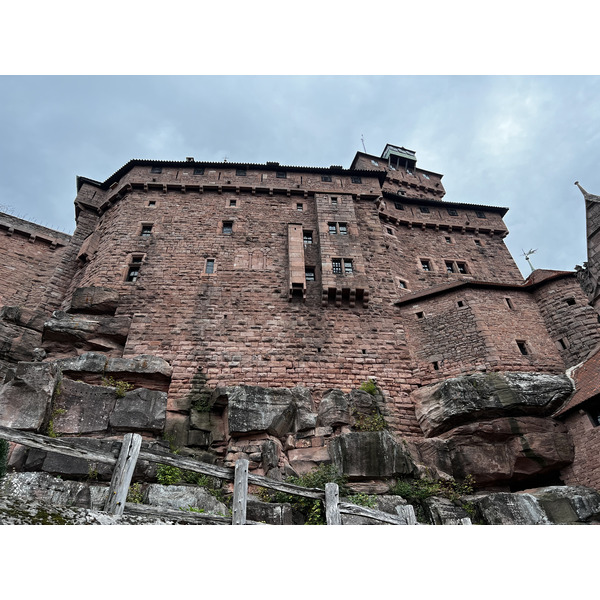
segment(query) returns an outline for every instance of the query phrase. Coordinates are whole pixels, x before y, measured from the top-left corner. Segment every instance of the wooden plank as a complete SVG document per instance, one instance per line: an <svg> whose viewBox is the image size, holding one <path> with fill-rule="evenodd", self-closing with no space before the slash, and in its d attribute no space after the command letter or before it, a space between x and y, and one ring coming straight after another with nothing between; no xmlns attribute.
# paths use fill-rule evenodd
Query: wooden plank
<svg viewBox="0 0 600 600"><path fill-rule="evenodd" d="M249 459L239 459L236 461L234 482L233 501L233 508L232 525L244 525L246 522L246 515L248 491L248 477Z"/></svg>
<svg viewBox="0 0 600 600"><path fill-rule="evenodd" d="M337 484L329 482L325 486L325 499L326 519L327 525L342 525L341 518L341 514L339 510L339 488Z"/></svg>
<svg viewBox="0 0 600 600"><path fill-rule="evenodd" d="M389 524L398 525L405 525L407 524L405 519L380 511L370 508L347 503L339 503L339 511L344 514L366 517L378 520Z"/></svg>
<svg viewBox="0 0 600 600"><path fill-rule="evenodd" d="M138 458L142 441L140 434L129 433L124 436L124 438L118 460L114 470L105 507L105 511L111 514L119 516L123 514L124 508L129 487Z"/></svg>
<svg viewBox="0 0 600 600"><path fill-rule="evenodd" d="M186 510L160 507L134 503L126 503L125 508L125 513L129 514L167 519L201 524L224 525L231 525L231 518L207 513L200 513ZM245 525L267 525L264 523L247 520Z"/></svg>
<svg viewBox="0 0 600 600"><path fill-rule="evenodd" d="M17 443L26 446L50 452L55 452L66 455L102 463L113 465L117 463L117 459L112 453L84 448L81 444L78 445L79 440L75 438L66 439L62 440L28 432L20 431L0 426L0 437L9 441Z"/></svg>

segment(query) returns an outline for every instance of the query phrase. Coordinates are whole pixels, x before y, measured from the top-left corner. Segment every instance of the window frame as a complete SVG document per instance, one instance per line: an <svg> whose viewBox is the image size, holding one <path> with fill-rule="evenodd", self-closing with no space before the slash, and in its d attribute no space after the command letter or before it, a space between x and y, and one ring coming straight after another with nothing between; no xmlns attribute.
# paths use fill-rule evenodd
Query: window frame
<svg viewBox="0 0 600 600"><path fill-rule="evenodd" d="M234 222L230 220L226 220L222 221L222 226L221 233L224 235L232 235L233 233L233 226Z"/></svg>

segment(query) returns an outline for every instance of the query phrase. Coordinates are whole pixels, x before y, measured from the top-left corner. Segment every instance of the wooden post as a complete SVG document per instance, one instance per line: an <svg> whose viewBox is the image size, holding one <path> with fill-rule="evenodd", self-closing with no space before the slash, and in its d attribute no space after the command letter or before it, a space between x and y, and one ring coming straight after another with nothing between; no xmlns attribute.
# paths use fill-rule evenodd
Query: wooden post
<svg viewBox="0 0 600 600"><path fill-rule="evenodd" d="M124 437L120 453L113 474L105 507L106 512L119 516L123 514L127 495L129 487L133 474L141 447L142 437L138 434L128 433Z"/></svg>
<svg viewBox="0 0 600 600"><path fill-rule="evenodd" d="M248 489L248 475L249 461L246 459L237 459L235 467L233 501L233 508L232 525L246 525L246 516Z"/></svg>
<svg viewBox="0 0 600 600"><path fill-rule="evenodd" d="M339 488L337 484L333 483L326 483L325 488L325 499L326 519L327 525L342 525L341 518L341 514L339 508Z"/></svg>

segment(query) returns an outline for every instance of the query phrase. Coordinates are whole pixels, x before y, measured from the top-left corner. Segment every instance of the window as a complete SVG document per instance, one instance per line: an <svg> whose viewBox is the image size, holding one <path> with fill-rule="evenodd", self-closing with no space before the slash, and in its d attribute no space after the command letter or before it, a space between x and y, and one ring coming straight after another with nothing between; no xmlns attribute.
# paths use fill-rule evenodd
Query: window
<svg viewBox="0 0 600 600"><path fill-rule="evenodd" d="M516 340L517 345L521 354L524 355L528 355L529 353L527 346L525 341L521 340Z"/></svg>
<svg viewBox="0 0 600 600"><path fill-rule="evenodd" d="M149 200L148 203L148 207L155 207L156 205L156 201L154 200Z"/></svg>
<svg viewBox="0 0 600 600"><path fill-rule="evenodd" d="M232 199L230 200L229 201L229 207L236 207L237 205L237 201L236 199Z"/></svg>
<svg viewBox="0 0 600 600"><path fill-rule="evenodd" d="M434 370L439 370L439 362L437 361L433 361L432 364Z"/></svg>
<svg viewBox="0 0 600 600"><path fill-rule="evenodd" d="M462 274L467 274L468 272L466 263L462 262L457 262L456 265L458 272Z"/></svg>
<svg viewBox="0 0 600 600"><path fill-rule="evenodd" d="M465 306L464 301L460 300L458 301L457 302L457 306L460 308Z"/></svg>
<svg viewBox="0 0 600 600"><path fill-rule="evenodd" d="M303 203L297 203L296 205L296 209L298 212L302 212L303 210Z"/></svg>
<svg viewBox="0 0 600 600"><path fill-rule="evenodd" d="M277 171L276 174L276 178L280 178L283 179L287 178L287 173L284 171Z"/></svg>
<svg viewBox="0 0 600 600"><path fill-rule="evenodd" d="M454 209L447 209L448 215L453 216L458 216L458 212Z"/></svg>
<svg viewBox="0 0 600 600"><path fill-rule="evenodd" d="M445 237L445 242L449 244L453 243L452 242L452 238L448 236Z"/></svg>
<svg viewBox="0 0 600 600"><path fill-rule="evenodd" d="M331 205L333 206L337 206L338 204L338 198L336 197L331 197Z"/></svg>
<svg viewBox="0 0 600 600"><path fill-rule="evenodd" d="M576 304L576 302L574 298L567 298L565 301L567 305L571 306Z"/></svg>
<svg viewBox="0 0 600 600"><path fill-rule="evenodd" d="M505 301L509 309L514 310L514 306L511 299L507 297L506 299L505 297Z"/></svg>
<svg viewBox="0 0 600 600"><path fill-rule="evenodd" d="M455 271L454 263L452 262L446 261L445 266L446 264L446 269L448 273L454 273Z"/></svg>
<svg viewBox="0 0 600 600"><path fill-rule="evenodd" d="M128 270L126 278L126 282L136 282L139 276L140 269L143 257L142 256L134 255L131 259Z"/></svg>
<svg viewBox="0 0 600 600"><path fill-rule="evenodd" d="M557 342L557 343L559 350L565 350L568 348L567 343L566 343L564 338L560 338Z"/></svg>
<svg viewBox="0 0 600 600"><path fill-rule="evenodd" d="M481 247L482 245L481 240L477 239L474 240L475 245L479 246Z"/></svg>
<svg viewBox="0 0 600 600"><path fill-rule="evenodd" d="M423 319L424 317L424 313L422 312L417 312L416 315L417 319Z"/></svg>
<svg viewBox="0 0 600 600"><path fill-rule="evenodd" d="M347 235L348 232L346 223L339 223L339 233L342 235Z"/></svg>
<svg viewBox="0 0 600 600"><path fill-rule="evenodd" d="M247 170L244 168L239 168L237 169L236 170L236 176L246 176L247 174Z"/></svg>
<svg viewBox="0 0 600 600"><path fill-rule="evenodd" d="M310 281L312 282L315 281L315 268L313 267L306 267L305 270L305 278L307 282Z"/></svg>
<svg viewBox="0 0 600 600"><path fill-rule="evenodd" d="M344 259L344 272L347 274L352 274L353 272L353 263L351 259Z"/></svg>
<svg viewBox="0 0 600 600"><path fill-rule="evenodd" d="M404 281L406 280L398 280L398 286L402 289L407 289L408 287L408 282Z"/></svg>
<svg viewBox="0 0 600 600"><path fill-rule="evenodd" d="M193 174L196 175L204 175L205 171L205 169L203 168L194 168L194 170Z"/></svg>
<svg viewBox="0 0 600 600"><path fill-rule="evenodd" d="M427 207L419 207L421 213L425 213L426 214L430 213L430 209Z"/></svg>
<svg viewBox="0 0 600 600"><path fill-rule="evenodd" d="M393 235L394 234L393 229L392 229L388 227L387 226L386 230L389 235Z"/></svg>
<svg viewBox="0 0 600 600"><path fill-rule="evenodd" d="M375 166L379 166L379 163L377 161L373 160L371 160L371 164Z"/></svg>
<svg viewBox="0 0 600 600"><path fill-rule="evenodd" d="M351 182L357 184L361 184L362 182L362 181L361 177L357 176L352 176L351 178Z"/></svg>
<svg viewBox="0 0 600 600"><path fill-rule="evenodd" d="M485 213L481 211L476 211L476 216L479 218L485 219L486 217Z"/></svg>
<svg viewBox="0 0 600 600"><path fill-rule="evenodd" d="M332 222L328 223L328 228L329 234L337 234L337 224L335 223L330 223Z"/></svg>
<svg viewBox="0 0 600 600"><path fill-rule="evenodd" d="M404 210L404 206L400 203L398 202L394 202L394 205L397 210Z"/></svg>
<svg viewBox="0 0 600 600"><path fill-rule="evenodd" d="M313 236L312 231L303 230L303 240L305 245L312 244L313 242Z"/></svg>
<svg viewBox="0 0 600 600"><path fill-rule="evenodd" d="M228 235L232 234L233 230L233 222L231 221L223 221L222 226L222 233Z"/></svg>
<svg viewBox="0 0 600 600"><path fill-rule="evenodd" d="M596 396L589 401L584 409L591 421L594 427L600 426L600 397Z"/></svg>
<svg viewBox="0 0 600 600"><path fill-rule="evenodd" d="M321 181L324 182L330 182L332 181L332 177L330 176L325 176L325 175L321 177Z"/></svg>
<svg viewBox="0 0 600 600"><path fill-rule="evenodd" d="M145 225L142 225L140 235L144 237L147 237L151 235L153 225L149 224Z"/></svg>
<svg viewBox="0 0 600 600"><path fill-rule="evenodd" d="M208 259L206 260L205 269L205 273L208 274L213 274L214 272L215 260L213 259Z"/></svg>
<svg viewBox="0 0 600 600"><path fill-rule="evenodd" d="M335 259L332 259L332 270L334 274L342 274L342 268L341 259L337 258L333 258Z"/></svg>
<svg viewBox="0 0 600 600"><path fill-rule="evenodd" d="M429 260L425 259L421 259L421 264L422 270L427 271L431 271L431 263Z"/></svg>
<svg viewBox="0 0 600 600"><path fill-rule="evenodd" d="M155 173L159 174L162 173L162 167L155 166L151 168L151 173Z"/></svg>

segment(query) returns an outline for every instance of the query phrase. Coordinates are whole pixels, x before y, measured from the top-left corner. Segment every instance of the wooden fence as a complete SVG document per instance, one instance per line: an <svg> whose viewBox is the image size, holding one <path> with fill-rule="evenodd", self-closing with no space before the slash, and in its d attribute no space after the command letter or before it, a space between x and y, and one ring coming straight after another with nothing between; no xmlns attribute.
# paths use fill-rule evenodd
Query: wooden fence
<svg viewBox="0 0 600 600"><path fill-rule="evenodd" d="M239 458L234 469L217 466L165 452L142 448L142 437L138 434L129 433L124 436L118 459L111 452L89 449L83 445L82 440L91 438L53 438L0 426L0 438L25 446L105 464L115 465L104 510L110 514L119 516L126 513L150 516L163 516L167 518L181 518L181 511L125 502L135 467L138 460L164 464L224 480L234 482L232 518L190 512L186 514L186 519L199 522L209 522L213 524L254 525L259 524L246 518L249 484L288 494L320 500L325 504L327 525L342 525L341 514L360 516L395 525L417 524L413 510L404 506L406 514L397 516L370 508L347 503L339 502L339 489L336 483L327 483L325 489L307 488L249 473L249 460Z"/></svg>

